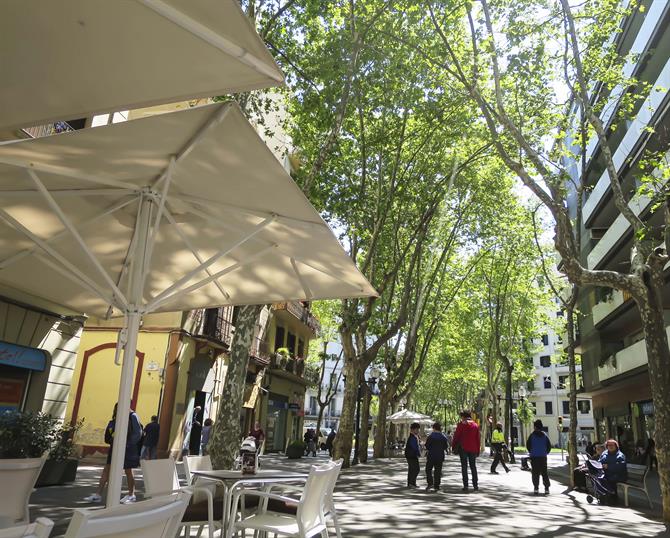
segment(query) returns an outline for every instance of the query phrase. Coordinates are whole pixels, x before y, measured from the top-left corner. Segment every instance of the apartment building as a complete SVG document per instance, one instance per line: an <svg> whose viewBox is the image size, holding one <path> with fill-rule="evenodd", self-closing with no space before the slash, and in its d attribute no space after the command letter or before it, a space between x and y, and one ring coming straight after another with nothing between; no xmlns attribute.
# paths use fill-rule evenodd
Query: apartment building
<svg viewBox="0 0 670 538"><path fill-rule="evenodd" d="M336 387L336 391L330 403L324 410L321 427L329 429L339 430L339 423L342 411L344 398L344 381L341 376L344 361L341 357L340 360L327 360L325 364L325 371L322 379L322 399L330 385ZM307 388L305 399L305 426L316 427L319 409L318 400L318 389L313 386ZM329 343L327 349L329 355L337 357L341 352L341 346L337 343Z"/></svg>
<svg viewBox="0 0 670 538"><path fill-rule="evenodd" d="M569 405L569 366L563 358L563 337L550 326L545 327L545 332L534 343L538 350L533 356L534 378L528 385L528 400L535 407L536 417L542 421L553 446L567 448L568 432L570 426ZM581 383L581 367L577 365L578 387L580 391L578 395L577 434L578 450L583 450L588 442L596 440L595 424L591 396L584 392ZM555 309L548 312L549 318L555 320L564 315L558 304Z"/></svg>
<svg viewBox="0 0 670 538"><path fill-rule="evenodd" d="M619 291L595 287L583 289L580 304L580 345L585 390L592 395L598 439L616 438L629 458L634 452L636 446L643 445L654 435L654 404L652 400L645 344L639 315L631 297ZM596 86L593 93L603 104L601 117L608 129L610 146L624 192L633 193L640 184L639 174L640 162L652 152L670 157L670 93L670 3L666 0L645 0L641 3L645 9L636 11L622 22L622 32L615 36L620 54L629 59L623 68L624 74L653 86L647 97L637 101L633 120L619 120L615 113L620 105L623 92L636 91L634 87L608 89ZM591 187L583 204L582 262L591 269L628 270L632 241L632 228L615 207L598 140L595 136L587 144L583 182ZM644 196L634 196L628 204L636 214L653 225L662 225L661 213L651 214L652 201ZM579 178L581 168L576 159L567 163L574 178ZM572 195L568 204L574 213L576 199ZM651 172L661 180L663 170L657 169ZM664 296L670 306L670 286ZM667 320L670 324L670 310Z"/></svg>

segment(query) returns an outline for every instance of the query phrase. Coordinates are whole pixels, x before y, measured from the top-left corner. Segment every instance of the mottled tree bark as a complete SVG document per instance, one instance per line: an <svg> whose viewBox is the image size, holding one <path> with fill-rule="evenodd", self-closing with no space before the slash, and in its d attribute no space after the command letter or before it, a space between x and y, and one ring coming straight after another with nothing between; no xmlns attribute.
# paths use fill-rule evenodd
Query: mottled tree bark
<svg viewBox="0 0 670 538"><path fill-rule="evenodd" d="M376 418L376 429L374 439L373 454L375 458L381 458L385 456L385 449L387 436L386 427L386 417L389 415L388 410L390 399L388 389L390 387L386 386L380 393L378 399L378 414Z"/></svg>
<svg viewBox="0 0 670 538"><path fill-rule="evenodd" d="M577 394L578 390L576 372L575 341L575 317L574 308L577 299L578 287L574 284L570 301L567 304L566 312L567 342L568 346L567 350L569 371L569 414L570 418L568 451L570 470L570 485L574 488L574 471L579 464L577 450L577 440L576 433L578 425L577 404Z"/></svg>
<svg viewBox="0 0 670 538"><path fill-rule="evenodd" d="M230 357L223 386L220 395L220 403L215 422L212 428L209 449L213 467L217 469L230 469L238 454L241 434L240 427L240 415L243 404L246 375L251 347L253 342L256 321L263 305L248 305L240 308L231 347Z"/></svg>
<svg viewBox="0 0 670 538"><path fill-rule="evenodd" d="M345 347L345 375L343 404L338 433L335 439L334 448L334 459L343 459L343 466L346 467L350 466L354 432L355 430L355 415L358 386L358 382L360 378L360 373L353 363L355 357L350 360L346 344Z"/></svg>

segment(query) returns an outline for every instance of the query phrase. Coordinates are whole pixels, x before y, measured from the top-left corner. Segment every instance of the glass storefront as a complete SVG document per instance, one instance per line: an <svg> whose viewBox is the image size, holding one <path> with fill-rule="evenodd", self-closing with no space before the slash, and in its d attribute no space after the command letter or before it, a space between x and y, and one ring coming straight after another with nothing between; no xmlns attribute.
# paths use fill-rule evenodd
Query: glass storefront
<svg viewBox="0 0 670 538"><path fill-rule="evenodd" d="M270 393L268 399L268 405L266 421L266 450L271 451L283 451L285 448L287 419L288 413L288 398L278 394Z"/></svg>

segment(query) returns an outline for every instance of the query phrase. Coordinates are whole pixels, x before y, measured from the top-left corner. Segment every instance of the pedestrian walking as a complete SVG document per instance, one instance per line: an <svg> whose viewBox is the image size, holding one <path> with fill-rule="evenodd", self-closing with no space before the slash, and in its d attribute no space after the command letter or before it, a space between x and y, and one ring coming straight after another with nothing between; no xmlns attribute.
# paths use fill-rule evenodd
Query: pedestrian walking
<svg viewBox="0 0 670 538"><path fill-rule="evenodd" d="M478 492L478 475L476 465L476 459L480 453L480 445L481 441L479 425L473 421L469 410L463 410L460 414L461 420L457 426L452 444L455 453L458 453L460 457L463 485L462 492L468 492L468 465L469 465L472 477L473 490Z"/></svg>
<svg viewBox="0 0 670 538"><path fill-rule="evenodd" d="M139 467L140 454L139 451L139 443L141 439L142 427L139 418L135 412L131 409L129 414L128 429L123 466L127 481L128 489L128 494L121 499L121 503L126 504L136 502L135 489L135 483L132 469ZM112 418L109 422L105 430L105 442L110 445L105 465L96 492L84 498L85 502L100 502L102 499L102 494L108 482L110 470L114 437L117 408L118 404L115 404L113 411Z"/></svg>
<svg viewBox="0 0 670 538"><path fill-rule="evenodd" d="M255 440L256 448L259 449L261 444L265 439L265 434L263 430L259 421L255 421L254 426L249 432L248 436L253 437Z"/></svg>
<svg viewBox="0 0 670 538"><path fill-rule="evenodd" d="M426 492L432 488L435 491L439 491L441 482L443 464L448 446L447 440L442 431L442 427L439 422L435 422L432 426L433 430L426 440L425 444L427 460L425 469L427 481Z"/></svg>
<svg viewBox="0 0 670 538"><path fill-rule="evenodd" d="M543 429L543 422L539 419L534 422L534 430L528 438L526 445L530 458L533 486L535 495L539 494L539 480L541 475L545 489L544 494L549 495L550 481L548 476L547 461L547 456L551 450L551 443L549 438Z"/></svg>
<svg viewBox="0 0 670 538"><path fill-rule="evenodd" d="M333 453L334 441L336 436L336 432L335 429L331 429L331 431L328 435L326 441L326 448L328 451L329 455L332 459Z"/></svg>
<svg viewBox="0 0 670 538"><path fill-rule="evenodd" d="M158 417L154 415L151 418L151 422L145 426L143 435L141 459L157 459L157 448L160 432L160 426L158 422Z"/></svg>
<svg viewBox="0 0 670 538"><path fill-rule="evenodd" d="M204 422L202 431L201 440L201 454L204 456L208 455L208 444L210 439L211 431L213 424L212 418L207 418Z"/></svg>
<svg viewBox="0 0 670 538"><path fill-rule="evenodd" d="M420 455L420 441L419 439L420 423L412 423L410 426L410 433L405 445L405 451L404 453L408 463L407 484L408 488L416 488L417 486L416 480L420 471L419 459Z"/></svg>
<svg viewBox="0 0 670 538"><path fill-rule="evenodd" d="M447 452L448 455L451 454L452 450L451 449L453 438L453 436L451 430L448 430L446 434L447 441L448 445Z"/></svg>
<svg viewBox="0 0 670 538"><path fill-rule="evenodd" d="M191 423L189 442L189 455L196 456L200 454L200 450L201 442L203 413L201 405L198 405L194 407Z"/></svg>
<svg viewBox="0 0 670 538"><path fill-rule="evenodd" d="M501 463L506 472L509 473L510 471L506 465L503 456L503 451L505 447L505 438L503 432L503 427L501 423L497 423L495 428L492 433L491 438L491 442L494 452L494 459L491 466L491 474L498 474L496 470L498 464Z"/></svg>

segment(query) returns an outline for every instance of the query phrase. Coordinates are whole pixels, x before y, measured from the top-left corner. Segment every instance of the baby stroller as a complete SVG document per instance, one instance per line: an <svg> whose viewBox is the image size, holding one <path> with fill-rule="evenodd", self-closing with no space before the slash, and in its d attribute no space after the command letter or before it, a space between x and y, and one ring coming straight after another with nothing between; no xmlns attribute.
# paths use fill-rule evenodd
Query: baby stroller
<svg viewBox="0 0 670 538"><path fill-rule="evenodd" d="M590 459L586 461L586 477L587 501L590 505L595 499L600 504L609 504L611 499L616 496L616 490L613 490L609 483L606 479L602 464L598 461Z"/></svg>

